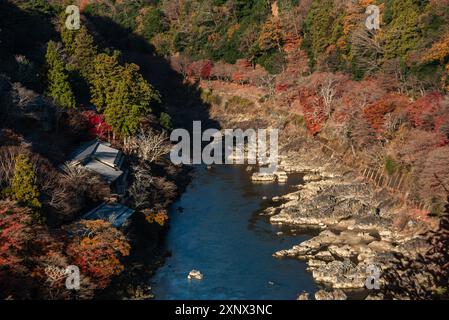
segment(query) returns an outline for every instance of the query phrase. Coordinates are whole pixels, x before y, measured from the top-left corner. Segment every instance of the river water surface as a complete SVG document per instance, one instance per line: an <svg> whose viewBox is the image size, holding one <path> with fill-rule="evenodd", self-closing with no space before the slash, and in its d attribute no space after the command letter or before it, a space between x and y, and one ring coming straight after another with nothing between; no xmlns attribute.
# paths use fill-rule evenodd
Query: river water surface
<svg viewBox="0 0 449 320"><path fill-rule="evenodd" d="M265 205L273 196L282 195L295 190L294 185L301 182L300 177L289 177L289 183L284 185L272 184L252 184L244 166L231 166L221 165L208 170L203 166L195 168L191 184L177 202L173 204L170 210L171 221L167 237L167 249L172 253L150 282L157 299L295 299L300 292L305 291L313 294L317 289L310 274L305 269L305 263L295 259L277 259L271 256L277 250L289 248L309 238L307 234L294 231L290 228L269 225L267 218L259 215ZM188 280L187 275L193 269L200 270L204 276L202 281Z"/></svg>

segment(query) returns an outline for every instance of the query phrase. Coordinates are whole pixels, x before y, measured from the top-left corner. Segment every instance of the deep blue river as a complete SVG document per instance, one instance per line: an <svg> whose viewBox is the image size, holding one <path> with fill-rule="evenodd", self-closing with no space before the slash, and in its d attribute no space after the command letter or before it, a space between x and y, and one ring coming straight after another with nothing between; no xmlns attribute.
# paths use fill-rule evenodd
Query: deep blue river
<svg viewBox="0 0 449 320"><path fill-rule="evenodd" d="M260 216L259 213L273 196L285 194L295 190L293 185L301 182L300 177L291 177L288 184L252 184L244 166L234 166L220 165L208 170L204 167L197 167L194 172L192 182L178 201L173 204L170 210L171 220L166 242L167 248L172 253L150 282L157 299L295 299L300 292L305 291L313 294L317 289L310 274L305 270L306 266L304 262L293 259L277 259L271 256L274 252L291 247L311 237L305 234L297 233L290 228L269 225L266 217ZM192 269L200 270L204 277L201 281L186 279Z"/></svg>

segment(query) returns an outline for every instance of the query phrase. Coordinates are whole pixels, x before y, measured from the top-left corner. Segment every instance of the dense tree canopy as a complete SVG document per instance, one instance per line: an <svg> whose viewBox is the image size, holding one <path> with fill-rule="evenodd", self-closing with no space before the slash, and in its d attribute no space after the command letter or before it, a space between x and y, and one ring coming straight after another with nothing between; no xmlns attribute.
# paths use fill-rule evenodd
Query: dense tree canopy
<svg viewBox="0 0 449 320"><path fill-rule="evenodd" d="M64 108L75 108L75 99L69 80L68 74L66 69L64 63L61 58L60 53L57 48L57 44L53 41L49 41L47 48L46 58L47 76L47 92L50 97L60 106Z"/></svg>
<svg viewBox="0 0 449 320"><path fill-rule="evenodd" d="M139 72L139 67L134 64L119 65L117 56L110 56L106 54L100 54L95 58L94 65L95 73L92 74L91 83L92 102L99 110L104 112L106 122L111 125L114 132L120 136L126 137L136 133L140 125L141 118L151 112L150 101L160 101L159 95L154 89L142 76Z"/></svg>
<svg viewBox="0 0 449 320"><path fill-rule="evenodd" d="M93 290L106 288L115 277L124 271L124 258L130 254L130 245L126 236L106 221L79 221L82 214L110 196L111 190L99 176L75 166L61 165L73 146L88 138L97 137L111 142L130 154L130 161L138 161L129 190L131 206L141 211L152 228L166 225L169 217L164 209L147 208L154 204L167 203L174 198L174 183L166 177L153 176L150 165L162 171L160 160L165 152L165 130L173 130L172 117L182 117L191 110L169 115L172 105L159 105L162 99L150 82L167 74L148 66L172 66L180 75L174 75L176 88L195 94L199 83L202 101L241 119L242 113L257 114L261 123L282 127L282 139L289 140L286 149L298 139L325 142L341 150L347 165L376 168L385 180L401 176L402 190L396 190L408 200L425 205L425 214L442 215L449 178L449 2L445 0L200 0L120 1L82 1L83 17L81 30L68 30L64 25L63 1L10 0L16 13L24 14L24 28L15 23L3 25L11 17L3 11L5 1L0 1L0 109L1 118L0 139L0 268L0 297L22 297L69 298L70 294L60 292L64 282L58 276L68 264L78 264L82 270L85 296L92 297ZM367 5L378 5L381 13L380 30L368 30L365 25ZM30 27L33 21L45 22L45 32L38 36ZM153 82L174 97L178 90L165 90L166 78ZM52 224L32 219L36 213L52 217ZM27 116L37 100L41 114ZM55 111L45 96L64 109ZM227 91L236 95L227 99Z"/></svg>
<svg viewBox="0 0 449 320"><path fill-rule="evenodd" d="M76 33L73 45L73 54L71 57L72 62L80 72L83 77L89 80L92 74L93 64L97 51L93 38L86 27L82 26Z"/></svg>
<svg viewBox="0 0 449 320"><path fill-rule="evenodd" d="M75 264L79 266L82 271L89 275L95 282L99 288L104 288L109 284L113 276L120 274L124 268L120 261L120 259L129 255L130 250L130 246L125 236L108 222L100 220L94 221L82 221L73 225L68 228L72 233L76 235L70 242L67 248L67 255L72 258Z"/></svg>
<svg viewBox="0 0 449 320"><path fill-rule="evenodd" d="M40 193L37 186L36 181L37 180L34 168L26 154L19 154L15 160L15 165L14 174L11 185L11 194L13 198L23 205L32 209L36 210L41 208L41 204L39 198Z"/></svg>

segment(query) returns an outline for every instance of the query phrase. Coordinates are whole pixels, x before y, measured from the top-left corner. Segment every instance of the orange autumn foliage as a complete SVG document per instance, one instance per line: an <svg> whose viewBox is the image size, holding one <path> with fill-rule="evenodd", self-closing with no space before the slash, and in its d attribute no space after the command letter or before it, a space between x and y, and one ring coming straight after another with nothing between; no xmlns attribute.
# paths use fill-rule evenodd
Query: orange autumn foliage
<svg viewBox="0 0 449 320"><path fill-rule="evenodd" d="M318 97L313 93L305 93L305 90L302 97L300 98L307 130L310 134L315 135L319 133L323 127L327 119L324 111L323 102L322 98Z"/></svg>
<svg viewBox="0 0 449 320"><path fill-rule="evenodd" d="M146 221L151 224L153 223L157 223L158 225L163 226L165 225L169 218L167 213L166 210L149 210L145 212L144 211L145 219Z"/></svg>
<svg viewBox="0 0 449 320"><path fill-rule="evenodd" d="M445 59L449 56L449 32L447 32L438 42L434 43L430 49L426 52L422 58L423 63L424 62L429 62L438 61L442 63L446 60Z"/></svg>
<svg viewBox="0 0 449 320"><path fill-rule="evenodd" d="M446 62L449 56L449 32L447 32L438 42L434 43L432 47L425 53L421 60L424 63L434 62L437 61L442 64L446 63L445 68L446 74L442 78L442 83L446 83L449 76L449 63ZM449 85L447 85L445 89L449 90Z"/></svg>
<svg viewBox="0 0 449 320"><path fill-rule="evenodd" d="M231 25L227 31L226 36L227 34L227 39L230 40L232 39L232 37L236 31L240 28L240 24L236 23L238 24Z"/></svg>
<svg viewBox="0 0 449 320"><path fill-rule="evenodd" d="M391 93L393 94L388 94L382 97L377 101L367 106L363 111L365 118L372 127L374 129L379 132L382 131L383 126L385 121L385 116L390 113L401 110L406 109L410 102L408 98L402 95Z"/></svg>
<svg viewBox="0 0 449 320"><path fill-rule="evenodd" d="M67 255L73 259L73 263L91 278L98 288L104 288L109 284L113 277L121 273L124 268L120 261L121 258L129 255L130 250L130 246L126 237L122 232L113 227L111 223L101 220L90 221L84 220L69 227L69 232L75 235L67 248Z"/></svg>
<svg viewBox="0 0 449 320"><path fill-rule="evenodd" d="M89 3L89 0L80 0L79 3L80 12L83 12L86 7Z"/></svg>
<svg viewBox="0 0 449 320"><path fill-rule="evenodd" d="M262 29L258 39L258 44L261 50L269 50L275 48L280 49L283 41L283 33L282 26L279 20L273 18L268 20L262 25Z"/></svg>

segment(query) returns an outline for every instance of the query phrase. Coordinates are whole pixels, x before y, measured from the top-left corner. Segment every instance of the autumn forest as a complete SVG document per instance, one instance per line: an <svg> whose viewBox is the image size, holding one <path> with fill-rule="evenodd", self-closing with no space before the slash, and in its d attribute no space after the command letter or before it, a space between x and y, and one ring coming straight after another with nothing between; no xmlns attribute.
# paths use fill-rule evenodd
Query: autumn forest
<svg viewBox="0 0 449 320"><path fill-rule="evenodd" d="M449 175L449 0L141 0L134 1L106 0L0 0L0 299L158 299L147 284L168 257L165 240L172 219L185 209L177 203L193 178L192 167L173 164L168 157L171 131L177 128L191 128L193 120L201 120L209 126L240 128L278 128L282 169L287 173L300 172L303 186L289 192L295 196L273 197L268 222L295 226L316 224L321 232L336 231L327 238L308 234L307 251L313 249L313 238L321 241L318 249L302 253L290 248L272 254L306 261L310 279L327 287L314 298L335 299L339 296L387 299L447 299L449 295L448 253ZM364 280L342 280L328 270L362 270L377 262L386 277L375 294L366 291ZM66 290L67 266L77 265L81 276L76 290ZM68 5L79 7L81 20L79 29L67 28ZM105 214L107 207L129 214L124 221L86 217ZM379 9L378 28L367 28L368 7ZM352 267L334 267L341 262Z"/></svg>

